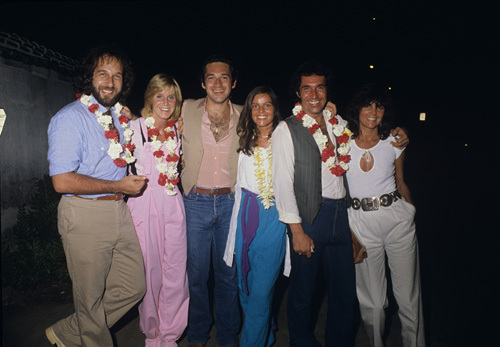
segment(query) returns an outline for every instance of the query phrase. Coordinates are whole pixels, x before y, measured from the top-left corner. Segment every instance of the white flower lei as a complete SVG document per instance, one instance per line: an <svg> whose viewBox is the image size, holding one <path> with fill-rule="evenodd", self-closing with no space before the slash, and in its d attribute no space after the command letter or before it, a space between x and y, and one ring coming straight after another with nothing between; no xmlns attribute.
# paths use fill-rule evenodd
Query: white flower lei
<svg viewBox="0 0 500 347"><path fill-rule="evenodd" d="M295 117L300 121L302 121L302 125L310 130L310 131L321 150L322 159L333 175L340 176L349 169L347 164L350 160L350 156L348 155L350 148L350 138L352 133L348 128L338 124L338 120L328 110L324 110L326 116L326 120L332 124L334 134L337 138L337 150L339 157L336 156L334 151L330 151L327 146L328 142L328 137L324 135L315 119L303 111L300 103L297 103L292 111Z"/></svg>
<svg viewBox="0 0 500 347"><path fill-rule="evenodd" d="M177 194L174 190L175 186L173 182L177 180L178 175L177 168L177 161L169 161L165 159L169 155L173 156L176 154L175 151L177 147L177 144L173 137L169 137L165 142L165 146L168 152L165 156L155 156L157 161L156 168L160 174L166 175L167 179L165 182L165 193L172 196ZM156 135L152 135L151 138L152 140L151 145L155 152L161 150L162 142L158 140ZM148 129L155 129L155 121L153 117L149 117L145 119L145 123ZM166 127L165 130L167 132L171 132L174 130L170 127Z"/></svg>
<svg viewBox="0 0 500 347"><path fill-rule="evenodd" d="M128 125L128 117L126 121L120 121L120 124L124 130L124 134L126 142L126 146L122 146L115 138L109 138L110 143L107 152L116 165L120 167L133 163L137 159L132 155L133 145L131 143L131 139L134 131L130 129ZM95 108L93 112L96 115L98 123L104 128L105 132L110 130L110 124L112 124L112 115L104 115L99 109L98 104L92 104L90 95L81 95L80 101L89 108L91 107ZM114 105L116 114L119 115L123 107L119 102ZM122 152L125 152L124 158L120 158ZM124 159L123 163L120 159Z"/></svg>
<svg viewBox="0 0 500 347"><path fill-rule="evenodd" d="M272 183L272 175L271 164L272 160L271 143L271 139L269 139L269 146L267 149L261 148L257 146L254 149L254 164L256 167L255 172L255 176L257 180L258 184L258 188L260 193L257 197L262 199L262 203L265 209L269 209L270 207L274 205L274 193ZM264 165L264 161L267 157L268 163L269 161L269 166L268 170L265 170ZM269 153L265 158L264 153Z"/></svg>

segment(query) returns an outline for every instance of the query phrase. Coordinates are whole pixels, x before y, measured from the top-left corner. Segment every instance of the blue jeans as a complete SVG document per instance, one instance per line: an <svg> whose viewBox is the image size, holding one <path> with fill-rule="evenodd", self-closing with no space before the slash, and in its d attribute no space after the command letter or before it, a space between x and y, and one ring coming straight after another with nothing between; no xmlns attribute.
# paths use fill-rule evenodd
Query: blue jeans
<svg viewBox="0 0 500 347"><path fill-rule="evenodd" d="M292 251L291 259L292 265L288 302L288 320L291 346L320 346L313 333L310 326L311 318L311 306L320 265L322 265L327 289L328 301L328 307L325 338L326 346L352 346L352 328L356 298L355 279L355 271L353 259L352 242L348 219L345 199L335 200L324 198L319 213L312 225L302 220L303 231L314 241L315 248L311 258L309 259ZM290 232L290 240L293 241L293 237Z"/></svg>
<svg viewBox="0 0 500 347"><path fill-rule="evenodd" d="M238 279L235 265L228 267L223 260L234 199L234 194L213 195L191 192L184 196L184 200L186 215L188 255L187 263L190 297L188 329L188 344L206 343L210 336L210 331L213 320L209 303L209 291L207 283L209 278L211 259L213 264L214 276L214 301L216 320L217 340L221 346L238 344L238 334L240 327L240 315L238 299Z"/></svg>

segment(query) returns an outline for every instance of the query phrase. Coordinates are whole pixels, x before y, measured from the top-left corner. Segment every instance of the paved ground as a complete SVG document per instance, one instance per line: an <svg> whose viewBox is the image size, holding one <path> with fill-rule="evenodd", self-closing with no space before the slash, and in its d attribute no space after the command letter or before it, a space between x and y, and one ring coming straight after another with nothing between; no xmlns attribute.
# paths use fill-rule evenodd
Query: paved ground
<svg viewBox="0 0 500 347"><path fill-rule="evenodd" d="M9 304L3 306L3 347L22 347L26 346L49 347L50 345L44 334L44 329L54 322L72 313L73 309L70 300L55 300L51 299L33 303L29 305ZM133 308L112 330L117 347L129 347L144 346L144 337L140 330L137 309ZM282 347L289 346L288 339L288 331L286 325L286 305L281 304L279 309L278 320L279 329L276 335L275 347ZM400 325L396 315L392 315L391 328L387 340L387 347L401 347ZM324 343L324 327L326 319L326 297L321 304L315 331L319 342ZM359 327L354 347L368 346L367 338L363 327ZM215 328L212 328L212 336L206 347L213 347L218 346L215 340ZM179 343L179 347L188 347L187 339L183 338ZM432 343L431 347L438 347L440 344ZM286 299L286 290L282 298Z"/></svg>

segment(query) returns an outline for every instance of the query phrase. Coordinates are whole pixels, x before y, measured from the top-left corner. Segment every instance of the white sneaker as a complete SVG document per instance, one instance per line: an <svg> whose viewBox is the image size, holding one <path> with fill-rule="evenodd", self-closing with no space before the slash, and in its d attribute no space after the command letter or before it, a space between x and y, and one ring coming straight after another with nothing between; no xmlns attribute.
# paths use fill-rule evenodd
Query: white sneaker
<svg viewBox="0 0 500 347"><path fill-rule="evenodd" d="M48 339L52 345L56 345L58 347L65 347L65 346L61 340L56 336L52 327L50 327L45 330L45 333Z"/></svg>

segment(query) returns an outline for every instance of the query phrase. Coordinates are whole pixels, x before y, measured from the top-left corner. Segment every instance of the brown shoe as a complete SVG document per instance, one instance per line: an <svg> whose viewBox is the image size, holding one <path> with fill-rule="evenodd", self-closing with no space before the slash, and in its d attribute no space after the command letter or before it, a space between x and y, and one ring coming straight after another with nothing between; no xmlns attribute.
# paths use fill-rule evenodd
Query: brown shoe
<svg viewBox="0 0 500 347"><path fill-rule="evenodd" d="M239 347L239 344L237 344L228 346L226 347Z"/></svg>
<svg viewBox="0 0 500 347"><path fill-rule="evenodd" d="M201 344L202 343L198 344L189 344L189 347L205 347L205 344Z"/></svg>

